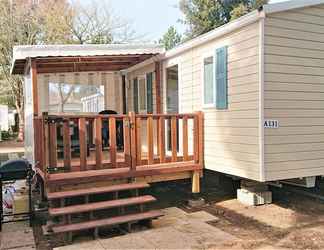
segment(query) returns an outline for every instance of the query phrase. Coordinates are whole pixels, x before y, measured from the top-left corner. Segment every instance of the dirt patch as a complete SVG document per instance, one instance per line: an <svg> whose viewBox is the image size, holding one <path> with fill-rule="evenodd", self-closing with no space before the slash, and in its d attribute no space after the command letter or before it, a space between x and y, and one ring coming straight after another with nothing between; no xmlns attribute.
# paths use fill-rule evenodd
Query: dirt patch
<svg viewBox="0 0 324 250"><path fill-rule="evenodd" d="M273 193L274 203L270 205L255 207L248 207L243 205L236 200L236 189L239 183L229 178L210 172L206 172L202 181L202 190L201 197L205 199L207 203L204 207L192 209L187 206L188 199L192 198L191 192L191 184L190 180L186 181L166 182L157 184L153 184L151 188L146 191L147 194L151 194L157 198L158 202L154 204L154 208L161 208L178 207L189 213L203 211L215 216L215 219L207 222L210 225L241 240L234 242L229 241L224 244L222 249L278 249L282 248L289 249L324 249L324 205L319 201L295 194L285 188L281 189L273 188ZM50 243L43 235L38 225L34 231L37 245L37 249L48 250L53 246L62 243L59 238L52 238ZM110 238L115 235L108 233L102 235L102 238ZM210 237L210 248L213 248L213 236Z"/></svg>

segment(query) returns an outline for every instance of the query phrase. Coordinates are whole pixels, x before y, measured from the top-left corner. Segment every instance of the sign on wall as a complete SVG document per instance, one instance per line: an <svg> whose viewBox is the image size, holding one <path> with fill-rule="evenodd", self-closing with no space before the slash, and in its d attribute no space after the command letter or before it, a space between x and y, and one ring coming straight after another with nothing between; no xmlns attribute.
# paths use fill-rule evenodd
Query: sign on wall
<svg viewBox="0 0 324 250"><path fill-rule="evenodd" d="M265 120L264 123L264 128L276 129L279 128L279 121L277 120Z"/></svg>

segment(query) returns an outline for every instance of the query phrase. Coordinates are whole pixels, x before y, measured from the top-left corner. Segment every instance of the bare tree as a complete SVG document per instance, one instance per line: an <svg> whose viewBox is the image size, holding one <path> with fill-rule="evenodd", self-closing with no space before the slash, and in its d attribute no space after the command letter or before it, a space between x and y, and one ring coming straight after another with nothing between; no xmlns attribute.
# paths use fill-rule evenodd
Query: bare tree
<svg viewBox="0 0 324 250"><path fill-rule="evenodd" d="M0 49L0 73L4 79L1 83L0 92L4 91L8 94L12 95L13 101L19 117L19 131L18 140L23 140L24 110L23 83L21 76L13 76L10 74L10 70L12 59L12 49L14 45L21 44L35 44L39 29L37 20L30 9L22 3L18 5L12 3L11 1L1 0L0 3Z"/></svg>
<svg viewBox="0 0 324 250"><path fill-rule="evenodd" d="M101 2L93 2L89 5L85 6L65 0L41 0L39 4L31 5L29 1L7 0L0 0L0 85L0 95L10 96L18 113L19 119L19 140L23 139L24 115L23 80L21 76L13 76L9 73L12 61L12 50L15 45L56 44L71 44L76 43L80 44L91 43L122 43L132 41L139 40L141 36L136 36L135 32L132 28L130 22L114 14L110 6Z"/></svg>
<svg viewBox="0 0 324 250"><path fill-rule="evenodd" d="M135 31L132 29L132 25L130 21L115 14L111 6L105 2L99 1L94 1L88 5L82 5L78 2L73 2L72 6L73 20L70 24L71 31L73 35L74 40L78 43L83 44L100 44L119 43L123 43L133 41L140 40L142 36L137 36Z"/></svg>

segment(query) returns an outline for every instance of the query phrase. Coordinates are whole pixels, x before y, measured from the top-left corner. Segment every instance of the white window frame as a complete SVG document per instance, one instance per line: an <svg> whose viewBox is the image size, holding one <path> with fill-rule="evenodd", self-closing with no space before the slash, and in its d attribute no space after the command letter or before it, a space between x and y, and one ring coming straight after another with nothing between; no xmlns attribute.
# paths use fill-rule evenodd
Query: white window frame
<svg viewBox="0 0 324 250"><path fill-rule="evenodd" d="M215 108L216 106L216 88L215 69L215 65L216 57L214 53L208 53L203 55L201 63L201 67L202 91L202 107L205 108ZM209 104L205 104L205 64L205 59L209 59L207 58L212 58L213 60L213 77L213 102Z"/></svg>
<svg viewBox="0 0 324 250"><path fill-rule="evenodd" d="M143 114L147 113L147 82L146 75L139 75L141 76L137 76L138 88L137 86L138 96L138 112ZM141 98L143 98L140 94L140 80L144 80L144 87L145 97L144 95L145 101L144 99L145 103L145 109L141 109L141 104L140 106Z"/></svg>

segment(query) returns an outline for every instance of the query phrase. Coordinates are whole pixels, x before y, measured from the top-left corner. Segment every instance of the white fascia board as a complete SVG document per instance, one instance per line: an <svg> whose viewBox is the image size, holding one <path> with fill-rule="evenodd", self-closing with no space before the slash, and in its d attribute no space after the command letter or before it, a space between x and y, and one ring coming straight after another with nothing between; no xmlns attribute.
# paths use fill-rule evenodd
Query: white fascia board
<svg viewBox="0 0 324 250"><path fill-rule="evenodd" d="M131 67L127 69L121 71L122 74L126 74L132 72L136 70L144 67L156 62L161 61L162 58L163 60L164 54L159 54L161 55L154 56L146 60Z"/></svg>
<svg viewBox="0 0 324 250"><path fill-rule="evenodd" d="M85 45L39 45L15 46L13 49L14 59L24 59L28 57L34 58L35 57L73 56L107 56L111 55L144 54L157 54L162 53L166 50L159 45L153 44L145 44L141 45L133 44L110 44L106 45L102 44L98 45L90 44Z"/></svg>
<svg viewBox="0 0 324 250"><path fill-rule="evenodd" d="M301 8L313 6L317 5L324 4L324 0L291 0L293 1L279 2L281 3L268 4L263 6L263 11L264 9L265 14L269 14L273 13L286 11L288 10Z"/></svg>
<svg viewBox="0 0 324 250"><path fill-rule="evenodd" d="M260 19L263 15L262 16L262 11L256 10L248 14L215 29L207 33L197 37L189 41L182 44L175 48L170 50L165 53L164 59L171 58L192 48L201 45L210 41L217 38L227 34L233 31L253 23Z"/></svg>

